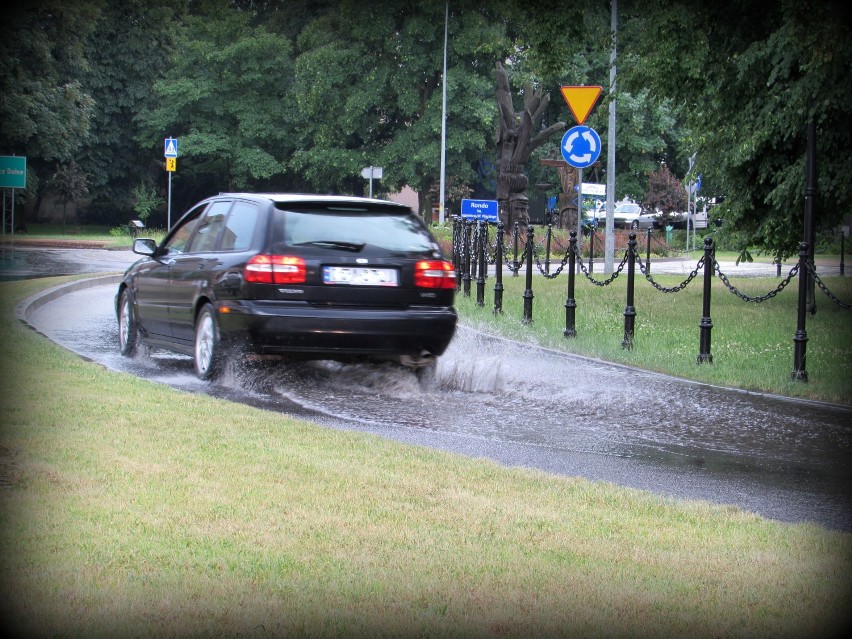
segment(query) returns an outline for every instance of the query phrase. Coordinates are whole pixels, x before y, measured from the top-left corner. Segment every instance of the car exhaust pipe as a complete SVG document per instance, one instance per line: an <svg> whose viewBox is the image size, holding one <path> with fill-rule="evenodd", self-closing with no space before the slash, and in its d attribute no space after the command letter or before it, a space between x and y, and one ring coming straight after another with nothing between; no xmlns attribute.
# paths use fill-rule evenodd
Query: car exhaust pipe
<svg viewBox="0 0 852 639"><path fill-rule="evenodd" d="M424 350L418 355L405 354L399 356L399 361L403 366L411 368L421 368L434 364L437 358L431 353Z"/></svg>

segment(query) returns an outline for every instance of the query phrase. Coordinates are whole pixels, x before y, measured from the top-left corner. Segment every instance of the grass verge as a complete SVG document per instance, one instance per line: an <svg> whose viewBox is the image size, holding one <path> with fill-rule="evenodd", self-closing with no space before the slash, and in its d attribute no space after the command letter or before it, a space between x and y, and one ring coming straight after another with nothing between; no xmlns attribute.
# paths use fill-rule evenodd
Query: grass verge
<svg viewBox="0 0 852 639"><path fill-rule="evenodd" d="M11 319L13 302L59 280L0 283L0 379L2 383L0 462L2 613L6 635L75 637L256 636L374 637L381 636L504 637L614 636L697 637L756 636L778 637L833 636L844 629L852 583L852 535L827 531L817 526L778 524L730 507L667 499L606 483L559 477L393 442L369 435L327 429L278 414L204 396L182 393L81 360Z"/></svg>

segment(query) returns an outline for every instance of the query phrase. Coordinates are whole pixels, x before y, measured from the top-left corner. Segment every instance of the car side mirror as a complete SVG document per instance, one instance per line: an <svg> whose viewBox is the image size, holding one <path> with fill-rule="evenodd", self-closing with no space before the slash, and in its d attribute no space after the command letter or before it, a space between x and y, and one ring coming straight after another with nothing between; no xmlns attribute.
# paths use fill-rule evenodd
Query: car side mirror
<svg viewBox="0 0 852 639"><path fill-rule="evenodd" d="M135 239L132 248L132 252L142 255L149 256L153 256L156 250L157 246L154 240L145 238L146 239Z"/></svg>

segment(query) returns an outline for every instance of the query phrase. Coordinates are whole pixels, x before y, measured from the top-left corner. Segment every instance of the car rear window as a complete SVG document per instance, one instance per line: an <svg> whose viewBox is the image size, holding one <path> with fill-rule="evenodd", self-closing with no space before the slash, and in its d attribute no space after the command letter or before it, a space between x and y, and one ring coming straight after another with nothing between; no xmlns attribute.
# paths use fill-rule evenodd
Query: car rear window
<svg viewBox="0 0 852 639"><path fill-rule="evenodd" d="M337 245L355 250L362 246L370 245L390 251L425 253L439 250L438 246L421 220L413 214L397 209L364 208L340 206L336 207L276 210L274 218L273 246Z"/></svg>

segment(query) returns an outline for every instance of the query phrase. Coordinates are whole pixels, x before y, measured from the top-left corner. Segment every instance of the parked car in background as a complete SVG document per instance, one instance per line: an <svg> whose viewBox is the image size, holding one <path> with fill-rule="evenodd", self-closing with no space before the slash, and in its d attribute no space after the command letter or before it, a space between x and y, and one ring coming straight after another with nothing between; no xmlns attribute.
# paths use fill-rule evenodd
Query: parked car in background
<svg viewBox="0 0 852 639"><path fill-rule="evenodd" d="M641 229L649 229L655 227L655 214L652 212L644 212L639 204L631 202L623 202L615 207L613 214L614 228Z"/></svg>
<svg viewBox="0 0 852 639"><path fill-rule="evenodd" d="M391 360L416 370L420 378L434 375L437 358L445 351L456 330L457 316L453 307L457 274L423 221L406 205L365 198L308 195L225 193L203 200L185 213L158 246L152 239L135 239L132 249L143 257L126 271L116 293L120 353L129 357L143 344L193 356L195 372L202 380L217 377L227 359L248 354L319 360Z"/></svg>

